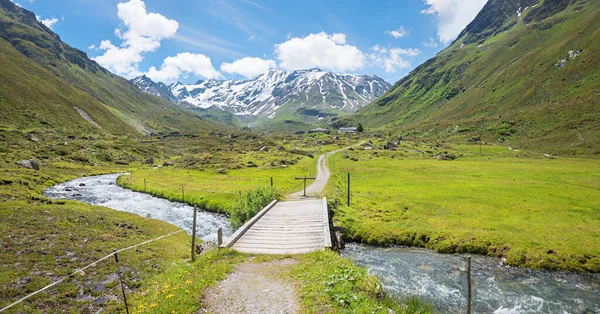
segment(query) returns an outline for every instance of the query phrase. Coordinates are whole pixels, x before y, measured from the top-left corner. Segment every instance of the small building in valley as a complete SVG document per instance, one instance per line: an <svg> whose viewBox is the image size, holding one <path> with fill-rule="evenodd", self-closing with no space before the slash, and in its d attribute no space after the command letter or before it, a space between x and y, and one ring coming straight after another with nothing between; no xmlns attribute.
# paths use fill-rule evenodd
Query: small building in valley
<svg viewBox="0 0 600 314"><path fill-rule="evenodd" d="M345 133L355 133L357 132L357 128L355 127L347 127L343 128L339 128L338 130L338 133L342 134Z"/></svg>
<svg viewBox="0 0 600 314"><path fill-rule="evenodd" d="M329 134L330 132L330 130L329 129L321 128L314 128L316 129L312 129L307 133L324 133Z"/></svg>

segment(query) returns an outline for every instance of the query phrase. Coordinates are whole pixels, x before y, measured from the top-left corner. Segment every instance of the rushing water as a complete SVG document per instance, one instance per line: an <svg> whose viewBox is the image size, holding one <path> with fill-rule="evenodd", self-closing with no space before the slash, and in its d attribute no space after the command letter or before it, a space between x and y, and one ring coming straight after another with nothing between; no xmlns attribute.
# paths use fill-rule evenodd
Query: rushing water
<svg viewBox="0 0 600 314"><path fill-rule="evenodd" d="M473 313L600 313L600 274L584 275L566 272L541 271L522 268L501 266L498 259L480 256L472 256ZM406 296L418 296L430 302L442 312L464 312L466 307L466 257L462 255L450 255L438 254L430 250L409 248L384 248L350 243L343 252L344 256L367 268L370 274L379 277L386 289L395 294L402 293Z"/></svg>
<svg viewBox="0 0 600 314"><path fill-rule="evenodd" d="M90 204L108 207L116 210L130 212L142 216L165 221L173 224L191 234L193 221L193 207L182 203L173 202L123 188L116 185L116 179L120 174L111 174L98 176L84 177L56 185L45 190L44 195L54 199L65 199L82 201ZM222 215L204 211L199 211L197 215L197 236L205 241L216 242L216 235L218 228L223 228L223 236L230 236L233 232L226 217Z"/></svg>

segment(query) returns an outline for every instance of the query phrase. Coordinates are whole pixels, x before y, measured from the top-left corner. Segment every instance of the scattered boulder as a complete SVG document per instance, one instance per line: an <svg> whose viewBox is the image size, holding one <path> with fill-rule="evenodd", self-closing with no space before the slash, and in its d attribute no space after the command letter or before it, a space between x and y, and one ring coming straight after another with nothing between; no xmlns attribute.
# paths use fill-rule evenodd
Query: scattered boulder
<svg viewBox="0 0 600 314"><path fill-rule="evenodd" d="M346 151L343 155L343 158L349 158L348 152L347 154Z"/></svg>
<svg viewBox="0 0 600 314"><path fill-rule="evenodd" d="M226 170L224 168L220 168L216 170L216 173L219 174L227 174Z"/></svg>
<svg viewBox="0 0 600 314"><path fill-rule="evenodd" d="M68 135L70 136L67 136L67 139L71 140L75 140L76 138L76 137L72 135Z"/></svg>
<svg viewBox="0 0 600 314"><path fill-rule="evenodd" d="M365 146L364 149L365 150L373 150L373 147L369 146Z"/></svg>
<svg viewBox="0 0 600 314"><path fill-rule="evenodd" d="M39 140L34 134L30 133L27 135L27 139L33 142L39 142Z"/></svg>
<svg viewBox="0 0 600 314"><path fill-rule="evenodd" d="M247 167L257 167L259 166L252 161L250 161L247 163Z"/></svg>
<svg viewBox="0 0 600 314"><path fill-rule="evenodd" d="M173 162L169 161L165 162L164 161L163 166L173 166L174 164Z"/></svg>
<svg viewBox="0 0 600 314"><path fill-rule="evenodd" d="M394 142L388 142L382 147L386 150L397 150L398 148L398 144Z"/></svg>
<svg viewBox="0 0 600 314"><path fill-rule="evenodd" d="M115 162L115 164L120 165L129 165L129 162L123 160L119 160Z"/></svg>
<svg viewBox="0 0 600 314"><path fill-rule="evenodd" d="M269 150L268 146L262 146L259 150L258 148L258 152L268 151Z"/></svg>
<svg viewBox="0 0 600 314"><path fill-rule="evenodd" d="M84 183L80 183L79 186L82 187L87 185Z"/></svg>
<svg viewBox="0 0 600 314"><path fill-rule="evenodd" d="M286 151L285 147L284 146L280 146L276 149L279 151Z"/></svg>
<svg viewBox="0 0 600 314"><path fill-rule="evenodd" d="M38 162L34 159L31 159L27 160L22 160L15 163L21 167L35 170L39 170L40 168L40 166Z"/></svg>
<svg viewBox="0 0 600 314"><path fill-rule="evenodd" d="M374 144L371 139L370 141L369 139L368 143L369 145L374 146Z"/></svg>
<svg viewBox="0 0 600 314"><path fill-rule="evenodd" d="M150 157L146 159L143 163L144 164L154 164L154 158L152 157Z"/></svg>
<svg viewBox="0 0 600 314"><path fill-rule="evenodd" d="M336 141L339 141L340 139L340 137L339 136L335 136L333 139Z"/></svg>
<svg viewBox="0 0 600 314"><path fill-rule="evenodd" d="M353 157L351 158L349 159L353 161L358 161L358 158Z"/></svg>

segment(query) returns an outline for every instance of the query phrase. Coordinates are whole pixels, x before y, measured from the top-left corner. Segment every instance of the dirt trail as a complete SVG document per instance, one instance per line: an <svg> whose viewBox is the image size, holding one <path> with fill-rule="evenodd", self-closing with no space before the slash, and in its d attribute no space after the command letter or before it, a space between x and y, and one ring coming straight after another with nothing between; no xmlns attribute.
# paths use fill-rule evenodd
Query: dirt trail
<svg viewBox="0 0 600 314"><path fill-rule="evenodd" d="M287 279L289 267L297 262L292 259L279 260L259 263L249 261L237 266L235 271L217 286L209 289L206 293L202 301L205 307L198 313L279 313L299 313L299 300L295 292L294 284Z"/></svg>
<svg viewBox="0 0 600 314"><path fill-rule="evenodd" d="M287 200L299 200L307 198L313 198L321 194L327 183L330 177L330 171L327 165L326 161L328 157L337 153L341 151L349 149L349 148L363 144L364 143L361 143L329 152L320 156L318 160L317 167L317 175L315 180L306 189L306 197L303 196L304 192L303 190L288 195Z"/></svg>

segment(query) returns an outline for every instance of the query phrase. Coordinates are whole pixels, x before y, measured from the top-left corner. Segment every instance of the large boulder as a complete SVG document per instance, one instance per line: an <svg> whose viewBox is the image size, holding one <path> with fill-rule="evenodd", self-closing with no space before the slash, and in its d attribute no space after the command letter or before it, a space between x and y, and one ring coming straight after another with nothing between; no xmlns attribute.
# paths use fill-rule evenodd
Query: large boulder
<svg viewBox="0 0 600 314"><path fill-rule="evenodd" d="M31 159L27 160L22 160L15 163L21 167L35 170L39 170L40 168L40 166L38 162L34 159Z"/></svg>

